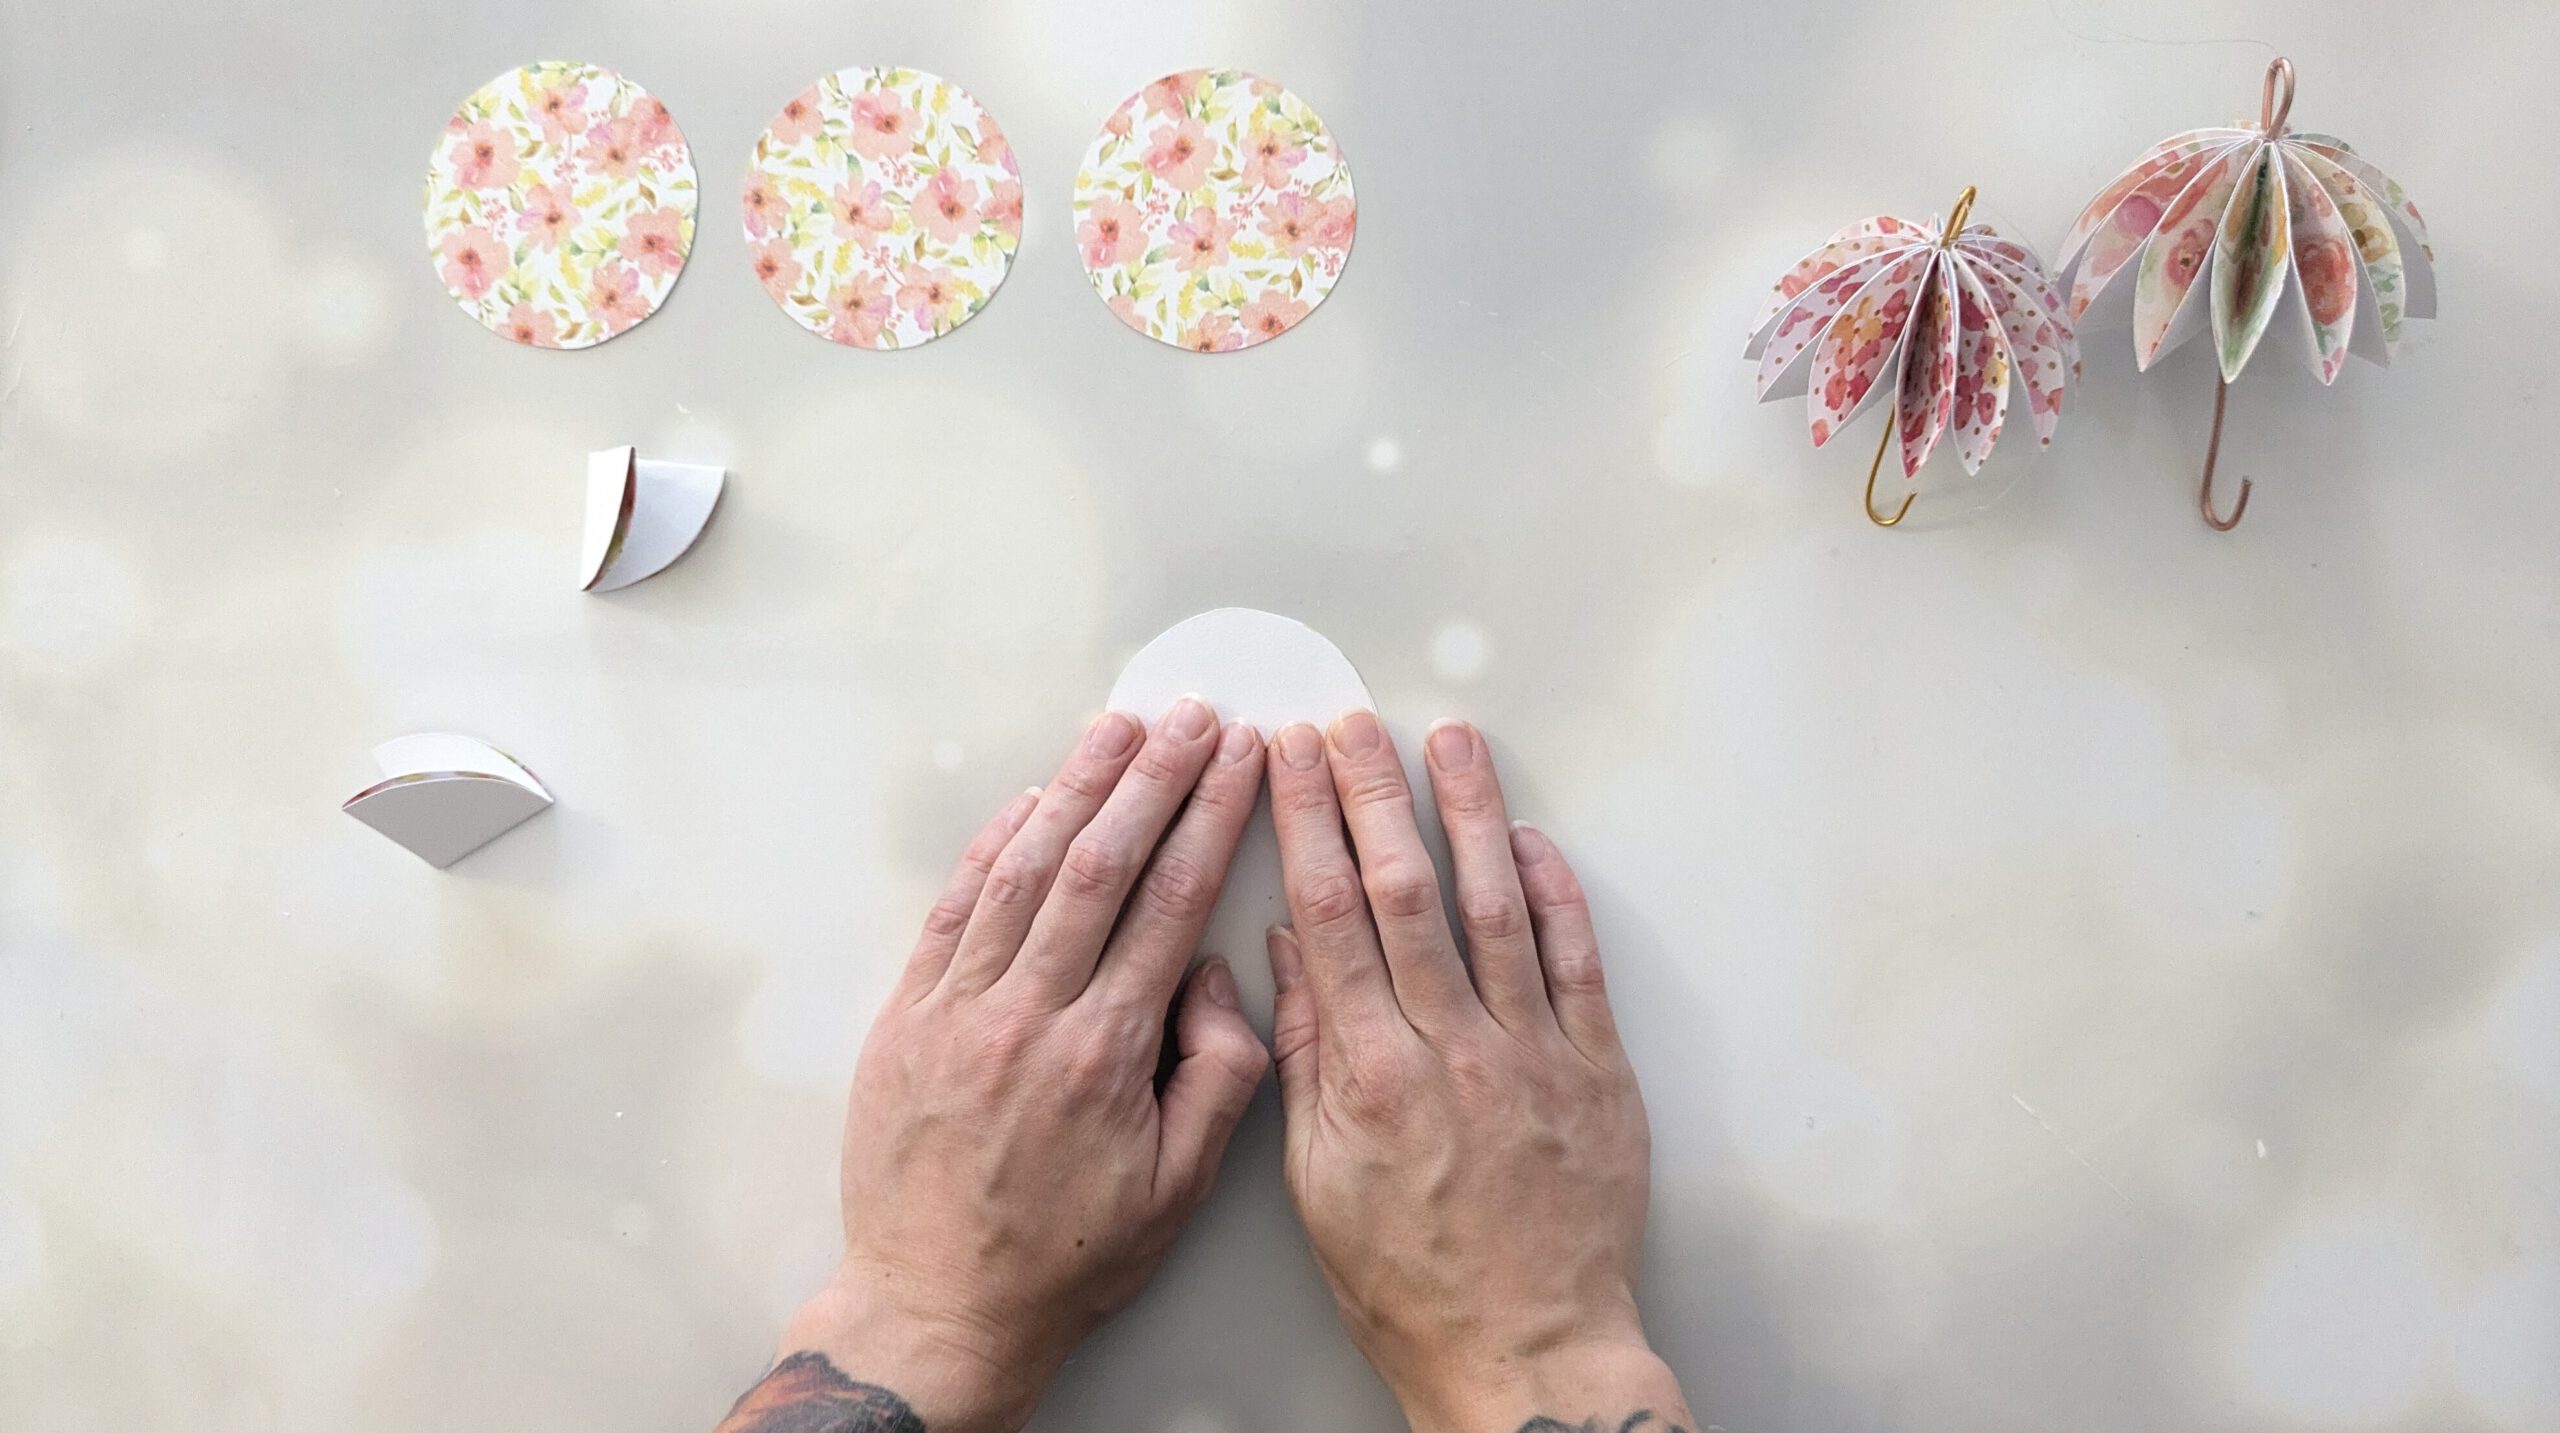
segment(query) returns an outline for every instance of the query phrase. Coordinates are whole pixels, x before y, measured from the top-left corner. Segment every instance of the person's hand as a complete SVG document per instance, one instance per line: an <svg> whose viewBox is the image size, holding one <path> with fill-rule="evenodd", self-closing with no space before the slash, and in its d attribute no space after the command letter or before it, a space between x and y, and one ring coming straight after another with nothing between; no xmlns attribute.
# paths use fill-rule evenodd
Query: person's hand
<svg viewBox="0 0 2560 1433"><path fill-rule="evenodd" d="M1396 750L1375 716L1356 711L1323 737L1303 723L1274 734L1268 765L1292 924L1270 935L1288 1184L1353 1341L1390 1386L1415 1429L1503 1433L1687 1426L1691 1419L1670 1371L1649 1349L1633 1294L1648 1193L1648 1130L1635 1079L1617 1038L1587 905L1571 868L1543 833L1509 824L1488 746L1471 726L1443 722L1426 739L1426 760L1451 855L1468 958L1460 957Z"/></svg>
<svg viewBox="0 0 2560 1433"><path fill-rule="evenodd" d="M1140 1291L1211 1184L1226 1143L1269 1063L1239 1008L1233 973L1214 959L1183 980L1259 790L1261 741L1249 725L1219 729L1208 707L1186 699L1147 733L1125 713L1100 718L1047 787L1018 797L971 842L863 1047L848 1106L841 1179L847 1249L835 1278L795 1317L780 1347L787 1357L721 1425L732 1433L1018 1428L1072 1348ZM1169 1010L1176 1061L1158 1084Z"/></svg>

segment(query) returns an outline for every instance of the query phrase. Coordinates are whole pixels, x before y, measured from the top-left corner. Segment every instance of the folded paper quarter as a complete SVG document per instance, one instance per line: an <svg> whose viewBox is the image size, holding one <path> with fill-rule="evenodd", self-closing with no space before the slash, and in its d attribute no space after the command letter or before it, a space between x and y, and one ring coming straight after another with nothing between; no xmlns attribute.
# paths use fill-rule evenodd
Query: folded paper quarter
<svg viewBox="0 0 2560 1433"><path fill-rule="evenodd" d="M1898 436L1902 474L1913 479L1942 438L1949 439L1967 473L1980 469L2002 432L2014 389L2021 390L2040 446L2051 444L2068 382L2079 373L2079 355L2069 316L2034 253L1984 224L1966 224L1975 193L1967 188L1944 226L1878 214L1844 228L1782 275L1758 316L1743 357L1758 360L1758 393L1763 402L1805 393L1813 443L1822 447L1881 394L1891 391L1893 403L1868 481L1868 516L1880 526L1893 526L1910 509L1910 497L1889 520L1875 512L1872 490L1885 453Z"/></svg>
<svg viewBox="0 0 2560 1433"><path fill-rule="evenodd" d="M583 591L602 592L626 587L664 570L686 552L703 531L722 492L726 473L718 467L639 459L633 446L592 452L588 461L586 504L579 584Z"/></svg>
<svg viewBox="0 0 2560 1433"><path fill-rule="evenodd" d="M532 772L495 748L473 738L444 734L419 734L392 739L374 748L373 757L384 778L347 799L341 809L440 869L449 865L551 805L553 799Z"/></svg>

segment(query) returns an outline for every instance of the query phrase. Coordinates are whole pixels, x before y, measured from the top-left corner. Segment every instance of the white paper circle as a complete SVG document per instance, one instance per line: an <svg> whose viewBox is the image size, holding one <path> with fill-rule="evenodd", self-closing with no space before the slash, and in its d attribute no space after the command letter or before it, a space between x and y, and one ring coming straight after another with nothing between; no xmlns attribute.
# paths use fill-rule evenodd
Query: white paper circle
<svg viewBox="0 0 2560 1433"><path fill-rule="evenodd" d="M1303 720L1322 728L1348 710L1374 708L1374 702L1356 670L1335 644L1302 623L1253 608L1220 608L1194 616L1160 634L1131 659L1112 690L1108 705L1152 721L1185 695L1197 695L1218 711L1221 721L1244 720L1268 736L1282 726Z"/></svg>
<svg viewBox="0 0 2560 1433"><path fill-rule="evenodd" d="M1358 672L1332 642L1298 621L1250 608L1222 608L1199 614L1163 632L1131 659L1110 694L1109 705L1153 720L1185 695L1198 695L1227 720L1249 721L1266 735L1300 720L1325 728L1346 711L1376 706ZM1257 810L1239 842L1222 893L1202 936L1201 951L1226 957L1234 971L1249 1015L1268 1031L1271 989L1264 935L1269 926L1289 920L1277 843L1267 810ZM1424 792L1418 735L1388 723L1416 792ZM1424 841L1437 860L1441 849L1436 825L1426 825Z"/></svg>

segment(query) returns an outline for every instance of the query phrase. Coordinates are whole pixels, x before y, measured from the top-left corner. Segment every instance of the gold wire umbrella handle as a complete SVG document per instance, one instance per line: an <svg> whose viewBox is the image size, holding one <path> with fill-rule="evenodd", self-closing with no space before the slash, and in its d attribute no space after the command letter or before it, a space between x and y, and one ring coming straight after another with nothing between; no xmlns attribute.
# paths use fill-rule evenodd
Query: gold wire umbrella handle
<svg viewBox="0 0 2560 1433"><path fill-rule="evenodd" d="M1887 412L1883 436L1877 449L1866 480L1863 508L1869 520L1879 527L1893 527L1903 520L1916 500L1916 491L1905 496L1900 507L1891 518L1879 517L1874 504L1874 490L1881 465L1892 444L1896 429L1895 414Z"/></svg>
<svg viewBox="0 0 2560 1433"><path fill-rule="evenodd" d="M2271 136L2281 134L2286 124L2295 93L2295 71L2288 58L2279 56L2270 63L2265 74L2262 91L2261 130Z"/></svg>
<svg viewBox="0 0 2560 1433"><path fill-rule="evenodd" d="M1875 489L1882 463L1891 447L1897 428L1897 413L1889 407L1885 419L1884 430L1866 479L1862 508L1870 522L1880 527L1892 527L1902 521L1916 501L1916 491L1905 496L1900 506L1890 518L1879 516L1874 503ZM1967 186L1960 194L1951 211L1941 236L1941 249L1952 249L1968 218L1977 196L1975 186ZM1913 322L1917 323L1917 311L1915 307ZM1905 363L1913 361L1906 354Z"/></svg>

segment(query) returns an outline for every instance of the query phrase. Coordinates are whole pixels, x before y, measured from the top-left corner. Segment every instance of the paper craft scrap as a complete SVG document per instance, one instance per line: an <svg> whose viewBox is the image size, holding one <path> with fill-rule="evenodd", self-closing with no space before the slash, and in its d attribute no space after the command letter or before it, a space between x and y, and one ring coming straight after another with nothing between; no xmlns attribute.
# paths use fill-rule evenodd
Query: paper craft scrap
<svg viewBox="0 0 2560 1433"><path fill-rule="evenodd" d="M639 459L634 448L627 446L589 454L584 529L579 573L581 590L597 593L627 587L665 569L685 553L703 531L722 493L726 473L719 467Z"/></svg>
<svg viewBox="0 0 2560 1433"><path fill-rule="evenodd" d="M383 779L348 798L341 809L438 868L444 868L553 804L553 799L532 772L495 748L467 736L421 734L395 738L376 747L372 753Z"/></svg>
<svg viewBox="0 0 2560 1433"><path fill-rule="evenodd" d="M431 159L424 189L427 251L449 293L464 311L500 335L531 347L587 348L628 330L662 305L676 283L693 241L697 180L686 142L663 104L638 85L599 65L546 61L509 71L474 92L448 121Z"/></svg>
<svg viewBox="0 0 2560 1433"><path fill-rule="evenodd" d="M1151 720L1188 694L1210 703L1224 721L1243 720L1268 735L1279 727L1303 720L1323 728L1346 711L1375 708L1370 693L1350 662L1333 643L1300 622L1260 610L1230 606L1198 614L1157 635L1130 660L1112 689L1108 706Z"/></svg>
<svg viewBox="0 0 2560 1433"><path fill-rule="evenodd" d="M996 121L967 91L936 75L910 68L846 68L813 84L787 102L755 144L742 196L744 232L759 280L777 304L805 329L842 344L873 349L908 348L948 333L981 310L1006 277L1021 237L1023 196L1016 156Z"/></svg>
<svg viewBox="0 0 2560 1433"><path fill-rule="evenodd" d="M1286 332L1325 300L1341 274L1354 237L1357 213L1350 173L1331 134L1304 101L1271 81L1237 69L1198 69L1161 77L1117 108L1087 152L1073 190L1077 242L1090 282L1115 315L1133 329L1166 343L1208 353L1246 348Z"/></svg>
<svg viewBox="0 0 2560 1433"><path fill-rule="evenodd" d="M1901 522L1917 496L1910 493L1890 518L1879 515L1873 502L1877 472L1898 435L1902 475L1912 480L1942 439L1950 442L1967 473L1978 471L2002 433L2014 389L2025 404L2040 448L2053 441L2067 385L2081 370L2077 343L2062 300L2031 249L2000 236L1989 224L1966 224L1976 191L1966 188L1945 227L1880 214L1849 225L1781 277L1759 315L1743 356L1758 360L1758 393L1763 402L1805 392L1812 441L1822 447L1881 394L1892 393L1892 404L1867 482L1864 509L1870 521L1887 528Z"/></svg>
<svg viewBox="0 0 2560 1433"><path fill-rule="evenodd" d="M2207 522L2222 531L2238 525L2253 486L2246 480L2228 519L2217 513L2210 494L2227 393L2271 328L2282 328L2323 385L2333 383L2350 352L2387 366L2409 319L2436 316L2433 256L2426 224L2398 184L2336 137L2288 128L2296 77L2289 61L2278 57L2266 70L2257 125L2189 130L2150 147L2090 202L2066 236L2060 257L2076 322L2125 271L2131 270L2132 337L2140 370L2209 327L2218 365L2215 414L2198 504Z"/></svg>

